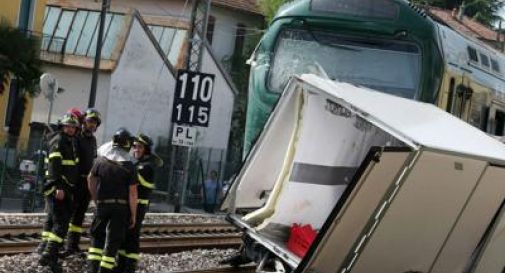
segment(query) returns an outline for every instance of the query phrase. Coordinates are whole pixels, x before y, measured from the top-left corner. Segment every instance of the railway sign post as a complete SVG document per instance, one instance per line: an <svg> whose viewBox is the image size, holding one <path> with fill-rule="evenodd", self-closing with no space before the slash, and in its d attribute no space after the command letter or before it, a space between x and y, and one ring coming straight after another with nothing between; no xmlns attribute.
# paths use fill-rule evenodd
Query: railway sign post
<svg viewBox="0 0 505 273"><path fill-rule="evenodd" d="M176 84L172 115L172 122L179 124L184 124L203 127L208 127L211 108L211 102L215 75L185 70L179 70Z"/></svg>
<svg viewBox="0 0 505 273"><path fill-rule="evenodd" d="M215 75L186 70L179 70L177 74L177 80L174 95L172 111L172 145L175 146L172 153L171 161L174 177L174 186L176 186L176 203L174 211L179 212L184 203L185 199L190 159L191 149L196 143L197 131L197 127L208 127L210 118L211 106Z"/></svg>

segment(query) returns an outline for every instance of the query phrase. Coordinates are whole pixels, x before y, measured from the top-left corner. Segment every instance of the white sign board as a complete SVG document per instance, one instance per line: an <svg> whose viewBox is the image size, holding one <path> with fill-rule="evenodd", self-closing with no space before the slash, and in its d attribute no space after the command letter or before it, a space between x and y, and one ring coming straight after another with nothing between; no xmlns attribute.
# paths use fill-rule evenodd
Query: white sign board
<svg viewBox="0 0 505 273"><path fill-rule="evenodd" d="M196 131L197 133L196 127L192 127L184 125L174 124L173 131L172 140L172 144L175 145L182 146L191 147L195 144L196 140Z"/></svg>

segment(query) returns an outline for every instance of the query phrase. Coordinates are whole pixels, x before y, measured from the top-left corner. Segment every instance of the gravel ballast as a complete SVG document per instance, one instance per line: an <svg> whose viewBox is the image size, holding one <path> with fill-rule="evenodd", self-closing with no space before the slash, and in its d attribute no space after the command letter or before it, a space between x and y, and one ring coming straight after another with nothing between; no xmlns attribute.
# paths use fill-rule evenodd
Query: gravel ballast
<svg viewBox="0 0 505 273"><path fill-rule="evenodd" d="M154 255L150 254L141 254L141 258L136 272L143 273L165 273L173 271L189 271L216 268L222 266L218 263L226 258L233 256L238 253L236 249L194 249L196 250L169 254ZM38 265L39 254L17 254L19 255L5 256L0 257L0 272L17 273L51 273L48 267L43 267ZM85 254L80 254L67 257L61 261L63 273L81 273L85 272Z"/></svg>

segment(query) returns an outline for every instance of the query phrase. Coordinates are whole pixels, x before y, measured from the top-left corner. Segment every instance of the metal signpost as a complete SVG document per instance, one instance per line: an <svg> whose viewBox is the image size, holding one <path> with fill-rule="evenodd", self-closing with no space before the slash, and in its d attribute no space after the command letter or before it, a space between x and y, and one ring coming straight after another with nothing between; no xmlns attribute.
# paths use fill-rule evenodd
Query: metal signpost
<svg viewBox="0 0 505 273"><path fill-rule="evenodd" d="M186 191L188 180L188 173L190 162L191 147L195 145L197 133L197 127L208 127L211 110L211 104L215 75L185 70L179 70L174 95L172 115L172 123L174 124L172 130L172 145L177 146L174 150L172 159L179 158L178 162L174 162L174 179L177 184L177 191L178 193L175 211L179 212L185 201Z"/></svg>

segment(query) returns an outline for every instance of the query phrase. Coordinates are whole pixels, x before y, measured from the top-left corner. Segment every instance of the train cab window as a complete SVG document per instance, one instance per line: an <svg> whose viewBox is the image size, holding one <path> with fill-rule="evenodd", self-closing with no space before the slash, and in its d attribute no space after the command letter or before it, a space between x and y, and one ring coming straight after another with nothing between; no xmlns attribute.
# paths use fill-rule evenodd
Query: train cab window
<svg viewBox="0 0 505 273"><path fill-rule="evenodd" d="M496 73L501 73L500 67L498 62L494 59L491 58L491 64L492 70Z"/></svg>
<svg viewBox="0 0 505 273"><path fill-rule="evenodd" d="M280 33L269 73L269 89L274 92L281 92L292 75L299 75L307 73L315 74L335 80L363 86L386 93L412 99L417 98L421 74L421 55L420 50L415 44L404 42L385 40L367 39L351 36L343 36L326 32L292 29L287 29Z"/></svg>
<svg viewBox="0 0 505 273"><path fill-rule="evenodd" d="M311 0L311 9L314 11L328 13L333 13L370 18L387 19L395 19L398 17L399 9L398 5L394 1L388 0Z"/></svg>
<svg viewBox="0 0 505 273"><path fill-rule="evenodd" d="M477 50L475 48L468 46L467 49L470 61L477 63L478 63L478 59Z"/></svg>
<svg viewBox="0 0 505 273"><path fill-rule="evenodd" d="M504 112L497 110L495 114L495 124L494 135L499 136L504 136L505 124L505 112Z"/></svg>
<svg viewBox="0 0 505 273"><path fill-rule="evenodd" d="M490 68L490 64L489 57L486 55L482 53L479 53L480 57L481 65L485 68L489 69Z"/></svg>

